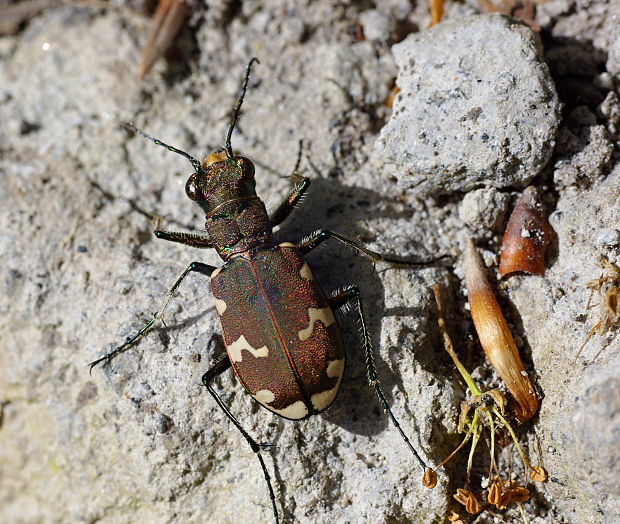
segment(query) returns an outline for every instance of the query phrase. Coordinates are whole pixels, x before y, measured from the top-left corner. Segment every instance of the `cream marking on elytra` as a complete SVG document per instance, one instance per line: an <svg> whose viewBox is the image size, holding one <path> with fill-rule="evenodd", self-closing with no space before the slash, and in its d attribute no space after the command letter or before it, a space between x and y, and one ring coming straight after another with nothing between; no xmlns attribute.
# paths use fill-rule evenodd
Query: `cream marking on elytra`
<svg viewBox="0 0 620 524"><path fill-rule="evenodd" d="M219 266L221 267L216 268L211 274L210 278L212 279L214 278L222 271L223 267L224 266Z"/></svg>
<svg viewBox="0 0 620 524"><path fill-rule="evenodd" d="M226 311L227 307L227 305L225 301L213 296L215 305L217 311L220 316Z"/></svg>
<svg viewBox="0 0 620 524"><path fill-rule="evenodd" d="M267 404L273 402L275 399L275 395L272 391L268 390L264 389L266 390L260 390L256 392L253 396L259 403L263 404Z"/></svg>
<svg viewBox="0 0 620 524"><path fill-rule="evenodd" d="M254 357L266 357L270 354L267 345L257 349L251 346L242 334L239 339L227 346L227 350L231 361L234 362L242 362L242 351L245 350L249 351Z"/></svg>
<svg viewBox="0 0 620 524"><path fill-rule="evenodd" d="M296 245L290 242L284 242L279 244L279 247L296 247Z"/></svg>
<svg viewBox="0 0 620 524"><path fill-rule="evenodd" d="M314 330L314 326L317 321L321 321L326 328L333 324L335 322L335 318L329 306L324 308L308 308L308 312L310 318L308 327L298 332L298 336L301 341L307 340L312 334Z"/></svg>
<svg viewBox="0 0 620 524"><path fill-rule="evenodd" d="M313 406L317 411L321 411L329 407L335 398L340 386L340 383L343 375L345 360L345 358L329 361L326 370L326 375L331 378L339 378L335 386L336 387L312 395L310 400Z"/></svg>
<svg viewBox="0 0 620 524"><path fill-rule="evenodd" d="M343 375L345 361L343 357L343 359L338 359L329 361L327 366L326 371L327 376L331 378L340 377Z"/></svg>
<svg viewBox="0 0 620 524"><path fill-rule="evenodd" d="M301 277L308 281L313 280L313 276L309 266L307 262L306 261L302 267L301 266L300 273Z"/></svg>
<svg viewBox="0 0 620 524"><path fill-rule="evenodd" d="M339 389L340 383L340 378L335 387L325 391L317 393L311 396L311 402L313 407L318 411L322 411L331 405L336 396Z"/></svg>
<svg viewBox="0 0 620 524"><path fill-rule="evenodd" d="M300 419L305 417L308 413L307 407L303 401L299 400L288 406L282 409L275 409L269 406L269 409L278 414L286 418L293 419Z"/></svg>

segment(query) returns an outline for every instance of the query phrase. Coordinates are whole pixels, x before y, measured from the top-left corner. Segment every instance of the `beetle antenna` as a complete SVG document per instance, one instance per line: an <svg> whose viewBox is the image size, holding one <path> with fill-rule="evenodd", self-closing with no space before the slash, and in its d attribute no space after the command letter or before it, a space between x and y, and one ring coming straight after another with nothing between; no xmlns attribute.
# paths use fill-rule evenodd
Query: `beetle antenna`
<svg viewBox="0 0 620 524"><path fill-rule="evenodd" d="M254 62L259 63L261 62L254 56L250 61L247 66L245 75L241 90L236 107L234 109L232 121L228 131L225 148L229 159L233 159L233 153L231 143L232 134L238 120L241 108L247 89L252 66Z"/></svg>
<svg viewBox="0 0 620 524"><path fill-rule="evenodd" d="M149 135L135 126L131 123L124 122L122 126L144 137L158 145L165 147L169 151L180 154L186 158L190 161L196 173L201 174L201 163L191 155L181 150L167 144Z"/></svg>

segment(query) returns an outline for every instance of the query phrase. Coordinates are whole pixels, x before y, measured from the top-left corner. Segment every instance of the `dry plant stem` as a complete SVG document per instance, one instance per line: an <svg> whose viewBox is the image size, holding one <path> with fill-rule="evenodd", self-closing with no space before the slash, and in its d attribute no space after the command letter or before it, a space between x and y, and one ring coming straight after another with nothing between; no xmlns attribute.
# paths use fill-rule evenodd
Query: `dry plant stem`
<svg viewBox="0 0 620 524"><path fill-rule="evenodd" d="M479 423L479 410L475 410L470 430L473 434L473 439L468 458L466 476L466 487L469 488L470 477L473 461L474 454L481 435L482 427Z"/></svg>
<svg viewBox="0 0 620 524"><path fill-rule="evenodd" d="M543 206L539 200L536 188L532 186L526 188L517 201L508 223L503 237L500 255L499 273L502 277L518 272L523 272L536 275L544 275L545 269L545 252L550 239L550 227Z"/></svg>
<svg viewBox="0 0 620 524"><path fill-rule="evenodd" d="M489 423L489 429L491 434L490 438L491 438L490 452L491 458L490 457L489 475L489 479L492 479L492 475L494 468L497 473L497 467L495 461L495 427L494 423L493 418L489 412L487 411Z"/></svg>
<svg viewBox="0 0 620 524"><path fill-rule="evenodd" d="M474 395L481 395L482 393L477 387L473 379L461 362L455 352L450 338L448 335L444 318L444 313L443 304L441 299L440 288L438 285L432 287L438 311L438 323L442 334L444 347L450 356L465 381L468 388L472 393Z"/></svg>
<svg viewBox="0 0 620 524"><path fill-rule="evenodd" d="M143 49L139 71L139 75L142 80L155 62L167 52L172 46L184 24L189 13L189 9L183 0L160 0L150 27L147 42Z"/></svg>
<svg viewBox="0 0 620 524"><path fill-rule="evenodd" d="M517 403L515 414L520 423L527 421L535 414L538 408L538 402L532 385L526 373L518 352L516 345L488 281L483 263L474 246L473 241L469 238L465 253L465 279L468 292L468 299L473 320L482 346L489 361L504 381Z"/></svg>
<svg viewBox="0 0 620 524"><path fill-rule="evenodd" d="M472 434L471 427L466 434L464 438L457 448L435 469L438 470L442 467L454 457L465 445L469 440L471 438Z"/></svg>
<svg viewBox="0 0 620 524"><path fill-rule="evenodd" d="M509 432L514 442L520 456L524 465L531 470L536 471L532 467L529 461L526 457L521 448L519 444L513 429L511 425L507 421L499 412L496 408L493 408L493 412L504 425Z"/></svg>

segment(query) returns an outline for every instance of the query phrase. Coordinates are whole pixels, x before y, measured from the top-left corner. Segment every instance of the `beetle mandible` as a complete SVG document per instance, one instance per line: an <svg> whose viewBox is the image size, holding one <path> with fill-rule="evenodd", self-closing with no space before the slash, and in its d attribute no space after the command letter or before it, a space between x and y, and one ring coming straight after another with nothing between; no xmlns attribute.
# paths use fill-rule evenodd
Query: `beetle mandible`
<svg viewBox="0 0 620 524"><path fill-rule="evenodd" d="M299 177L289 196L270 214L255 191L255 167L248 158L233 154L231 139L246 92L252 65L259 60L253 58L248 65L223 149L210 154L201 162L185 152L162 142L129 124L125 126L153 142L187 158L194 169L185 186L187 196L200 205L206 215L205 234L157 230L153 233L158 238L198 248L214 248L225 263L219 267L193 261L171 287L159 309L145 326L115 349L90 364L90 369L102 362L108 362L116 355L140 339L164 313L173 295L187 275L193 272L209 277L215 306L220 319L227 355L215 363L203 376L202 381L226 416L243 436L259 460L267 485L275 521L279 522L275 493L259 445L244 429L212 387L212 379L231 368L248 393L265 408L286 419L301 420L322 412L332 404L338 392L345 365L345 352L334 311L352 304L360 320L369 386L374 388L383 408L422 467L426 466L393 414L378 380L360 292L356 286L345 287L328 299L315 280L304 256L327 239L335 239L353 248L373 260L403 266L420 266L433 263L440 259L423 262L401 261L369 250L347 236L328 230L319 230L297 243L274 241L272 230L288 216L310 185L310 179Z"/></svg>

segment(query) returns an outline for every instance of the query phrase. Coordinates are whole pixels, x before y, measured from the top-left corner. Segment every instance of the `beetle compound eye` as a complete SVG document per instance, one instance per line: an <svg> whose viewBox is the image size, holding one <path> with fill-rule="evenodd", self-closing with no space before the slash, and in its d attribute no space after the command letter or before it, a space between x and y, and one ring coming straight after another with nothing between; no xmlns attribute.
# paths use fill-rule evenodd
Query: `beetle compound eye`
<svg viewBox="0 0 620 524"><path fill-rule="evenodd" d="M189 178L186 183L185 187L185 191L187 195L191 200L196 201L202 199L202 195L198 186L197 173L193 173Z"/></svg>
<svg viewBox="0 0 620 524"><path fill-rule="evenodd" d="M251 160L246 157L235 157L236 162L241 169L245 177L249 178L253 178L255 173L255 167Z"/></svg>

